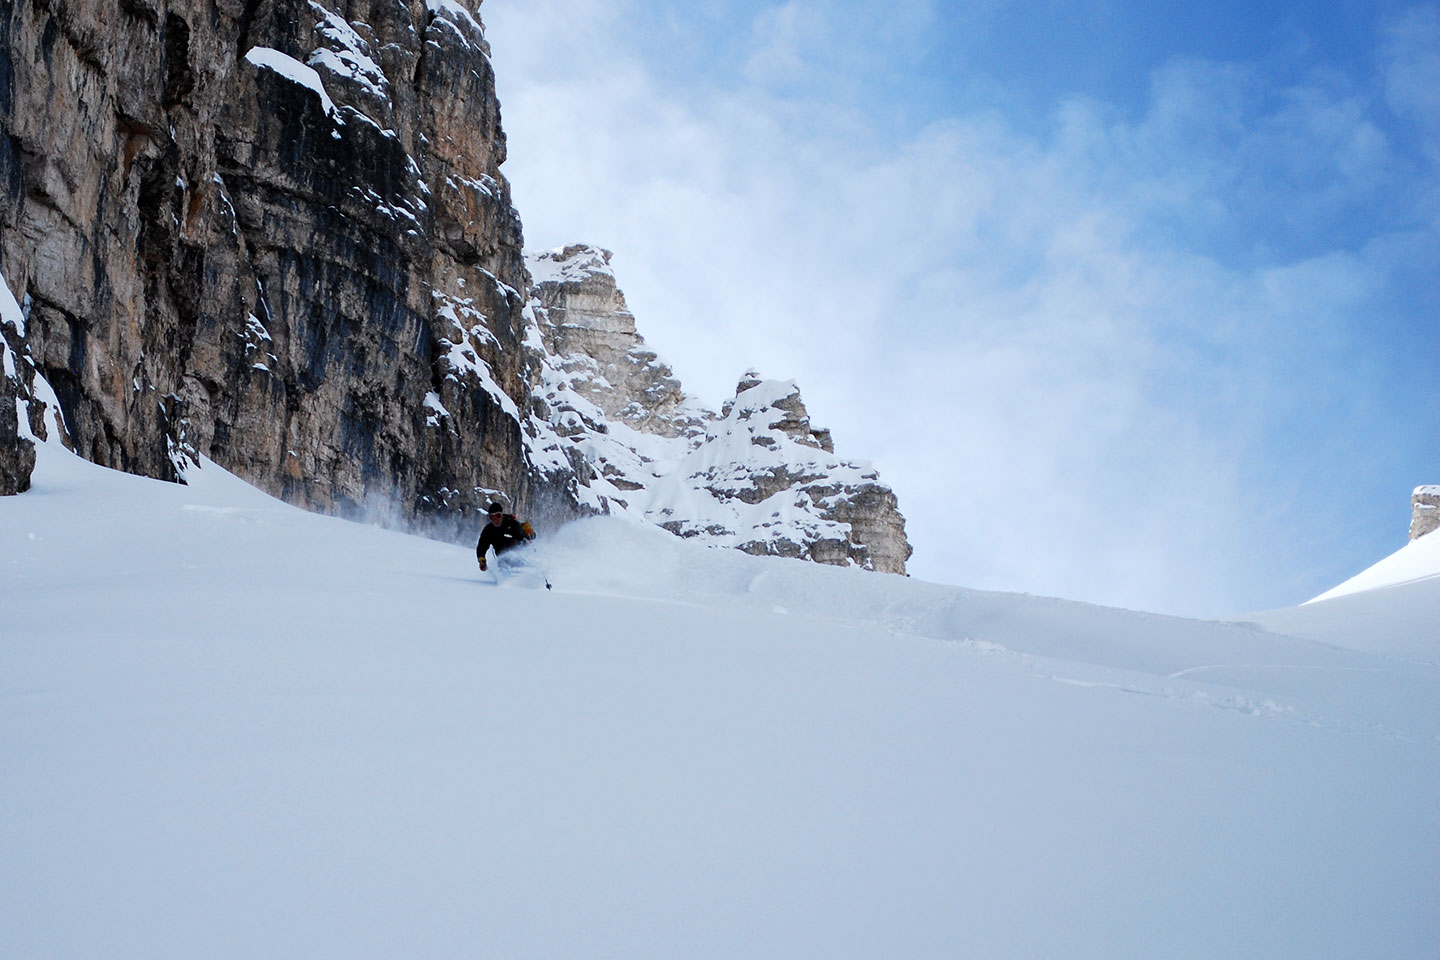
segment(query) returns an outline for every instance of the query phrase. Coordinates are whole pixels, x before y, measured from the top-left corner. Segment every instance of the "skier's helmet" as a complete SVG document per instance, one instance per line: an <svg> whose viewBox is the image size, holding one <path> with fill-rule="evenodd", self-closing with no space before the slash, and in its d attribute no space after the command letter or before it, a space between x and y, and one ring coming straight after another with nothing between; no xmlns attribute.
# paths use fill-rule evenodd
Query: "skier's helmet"
<svg viewBox="0 0 1440 960"><path fill-rule="evenodd" d="M504 510L503 506L497 502L493 502L489 504L487 512L491 515L503 514Z"/></svg>

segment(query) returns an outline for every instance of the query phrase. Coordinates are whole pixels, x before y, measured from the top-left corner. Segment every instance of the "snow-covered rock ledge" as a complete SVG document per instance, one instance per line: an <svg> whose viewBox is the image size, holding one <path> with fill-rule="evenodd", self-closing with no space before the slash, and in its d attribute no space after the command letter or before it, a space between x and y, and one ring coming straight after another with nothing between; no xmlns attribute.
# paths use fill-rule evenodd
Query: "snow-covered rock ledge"
<svg viewBox="0 0 1440 960"><path fill-rule="evenodd" d="M1440 528L1440 485L1426 485L1415 488L1412 497L1412 518L1409 536L1412 541Z"/></svg>

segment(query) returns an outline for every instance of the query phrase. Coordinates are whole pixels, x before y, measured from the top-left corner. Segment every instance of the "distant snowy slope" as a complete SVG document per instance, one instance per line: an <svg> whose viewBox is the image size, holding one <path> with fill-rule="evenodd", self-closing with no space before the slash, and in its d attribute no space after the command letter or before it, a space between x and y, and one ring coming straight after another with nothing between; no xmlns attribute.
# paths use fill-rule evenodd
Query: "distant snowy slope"
<svg viewBox="0 0 1440 960"><path fill-rule="evenodd" d="M1359 651L1434 665L1440 664L1440 578L1430 578L1339 595L1328 599L1312 601L1299 607L1261 613L1248 618L1267 629Z"/></svg>
<svg viewBox="0 0 1440 960"><path fill-rule="evenodd" d="M6 957L191 959L460 957L557 958L907 957L1338 960L1432 956L1440 937L1435 868L1440 861L1440 668L1341 650L1243 625L1189 621L1029 597L984 593L703 547L615 518L575 523L540 545L555 591L498 588L479 579L470 550L292 510L206 464L185 488L109 472L65 454L44 444L31 493L0 500L0 915Z"/></svg>
<svg viewBox="0 0 1440 960"><path fill-rule="evenodd" d="M1399 550L1343 583L1309 601L1314 603L1364 591L1440 578L1440 536L1426 535L1410 542Z"/></svg>
<svg viewBox="0 0 1440 960"><path fill-rule="evenodd" d="M1354 577L1297 608L1266 612L1250 618L1270 629L1367 652L1431 663L1440 663L1440 535L1432 533L1419 538Z"/></svg>

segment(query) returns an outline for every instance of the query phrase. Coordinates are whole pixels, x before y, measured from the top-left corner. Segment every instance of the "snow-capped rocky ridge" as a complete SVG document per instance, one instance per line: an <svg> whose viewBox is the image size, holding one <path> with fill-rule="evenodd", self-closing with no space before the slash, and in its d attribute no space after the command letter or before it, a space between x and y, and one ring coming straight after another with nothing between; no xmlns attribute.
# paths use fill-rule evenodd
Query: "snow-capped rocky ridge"
<svg viewBox="0 0 1440 960"><path fill-rule="evenodd" d="M738 383L735 396L717 413L687 394L671 368L644 343L610 266L611 253L589 245L575 245L526 257L533 281L526 341L532 363L534 434L553 434L580 477L582 499L594 510L642 518L682 537L762 555L783 556L902 574L911 552L895 496L870 464L836 457L829 431L813 427L794 381L768 380L749 370Z"/></svg>

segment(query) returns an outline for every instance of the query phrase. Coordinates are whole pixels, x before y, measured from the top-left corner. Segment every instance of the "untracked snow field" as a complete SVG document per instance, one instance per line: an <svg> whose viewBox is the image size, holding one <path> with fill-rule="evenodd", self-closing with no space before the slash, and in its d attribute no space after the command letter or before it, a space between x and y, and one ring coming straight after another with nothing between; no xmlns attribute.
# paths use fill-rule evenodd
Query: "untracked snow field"
<svg viewBox="0 0 1440 960"><path fill-rule="evenodd" d="M943 586L700 547L620 520L587 520L554 533L535 549L556 589L493 585L477 571L472 550L295 511L206 464L184 488L122 475L80 461L51 444L44 447L32 492L0 500L0 956L7 960L481 958L1098 958L1435 959L1440 945L1440 578L1420 579L1235 623L1210 623Z"/></svg>

